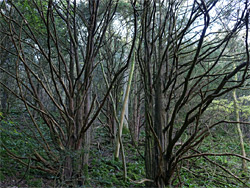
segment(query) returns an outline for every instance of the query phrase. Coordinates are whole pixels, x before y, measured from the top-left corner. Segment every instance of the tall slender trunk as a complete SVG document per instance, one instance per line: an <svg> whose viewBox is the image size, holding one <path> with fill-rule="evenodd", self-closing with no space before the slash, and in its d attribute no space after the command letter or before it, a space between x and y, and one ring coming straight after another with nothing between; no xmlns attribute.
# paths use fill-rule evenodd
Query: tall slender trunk
<svg viewBox="0 0 250 188"><path fill-rule="evenodd" d="M139 139L140 120L140 95L141 97L139 90L138 91L137 74L137 69L135 69L134 78L134 93L133 110L133 122L130 127L132 137L132 141L135 146L138 143Z"/></svg>
<svg viewBox="0 0 250 188"><path fill-rule="evenodd" d="M128 100L125 105L124 118L124 124L123 122L124 126L123 127L128 130L129 129L128 125L129 111L129 100ZM130 70L125 71L124 76L123 82L124 81L123 90L124 94L123 92L123 101L125 100L126 94L126 90L128 85L128 81L129 71Z"/></svg>
<svg viewBox="0 0 250 188"><path fill-rule="evenodd" d="M87 174L87 170L89 162L89 155L91 140L92 127L91 127L84 133L83 138L83 145L82 162L83 168L85 171L85 175ZM88 121L88 117L87 117L90 112L90 108L91 94L90 89L87 94L87 95L84 106L84 113L85 125L87 125Z"/></svg>
<svg viewBox="0 0 250 188"><path fill-rule="evenodd" d="M246 157L246 154L244 144L243 136L240 124L239 122L240 122L239 108L238 103L236 91L236 89L235 89L231 92L233 92L234 110L235 116L237 123L238 121L237 126L237 130L239 137L240 141L241 151L243 157ZM246 164L246 160L242 159L242 168L243 172L246 172L247 168ZM238 80L237 75L237 74L234 77L236 82ZM235 64L234 66L236 67Z"/></svg>
<svg viewBox="0 0 250 188"><path fill-rule="evenodd" d="M146 135L145 142L145 164L146 174L146 178L153 180L155 179L155 174L156 176L155 170L156 166L154 166L154 156L153 152L154 146L154 136L151 130L152 124L152 113L153 105L152 98L149 96L145 96L145 116L146 114L145 121L146 125L145 130ZM154 183L150 182L147 182L146 185L148 187L155 186Z"/></svg>
<svg viewBox="0 0 250 188"><path fill-rule="evenodd" d="M120 120L119 126L117 134L116 146L115 151L115 157L117 160L119 156L120 144L121 144L120 141L122 134L124 120L125 116L126 106L129 100L129 97L130 89L132 81L134 69L135 63L135 62L133 59L129 75L128 83L127 86L124 99L123 104Z"/></svg>
<svg viewBox="0 0 250 188"><path fill-rule="evenodd" d="M246 154L244 145L244 141L242 132L240 122L239 124L240 120L239 110L237 96L235 88L233 91L234 108L235 117L237 122L238 122L237 125L237 130L239 137L241 149L242 156L245 157L246 157ZM246 164L246 160L242 159L242 171L245 172L246 172L247 168Z"/></svg>

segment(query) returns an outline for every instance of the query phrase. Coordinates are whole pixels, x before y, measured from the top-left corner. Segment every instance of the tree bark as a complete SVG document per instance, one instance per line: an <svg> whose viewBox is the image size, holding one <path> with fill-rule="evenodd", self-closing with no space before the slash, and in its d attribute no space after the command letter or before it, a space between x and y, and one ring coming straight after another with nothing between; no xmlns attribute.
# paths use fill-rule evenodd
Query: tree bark
<svg viewBox="0 0 250 188"><path fill-rule="evenodd" d="M239 136L241 151L243 157L246 157L246 154L244 145L244 141L242 132L240 122L239 124L240 120L239 110L237 96L235 88L233 91L234 110L234 112L237 123L238 121L237 126L237 131ZM245 172L247 171L246 160L242 159L242 171Z"/></svg>
<svg viewBox="0 0 250 188"><path fill-rule="evenodd" d="M137 77L137 70L135 67L134 80L134 92L133 109L133 122L130 127L132 139L132 143L133 145L137 145L139 140L139 136L140 122L140 111L141 103L140 105L141 95L138 88Z"/></svg>
<svg viewBox="0 0 250 188"><path fill-rule="evenodd" d="M135 63L135 62L133 59L129 75L128 83L127 86L124 99L123 104L120 120L117 136L116 146L115 151L115 157L117 160L119 156L120 144L121 144L120 141L122 135L124 119L125 118L126 106L129 100L129 94L132 81L134 69Z"/></svg>

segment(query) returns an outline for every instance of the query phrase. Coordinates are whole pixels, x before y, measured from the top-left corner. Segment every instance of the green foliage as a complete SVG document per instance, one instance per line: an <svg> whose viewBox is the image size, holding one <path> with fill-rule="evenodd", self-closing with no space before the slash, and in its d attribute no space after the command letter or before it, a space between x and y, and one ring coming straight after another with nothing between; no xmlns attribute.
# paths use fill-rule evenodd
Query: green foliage
<svg viewBox="0 0 250 188"><path fill-rule="evenodd" d="M45 27L43 22L35 5L31 1L27 0L19 0L16 4L16 5L21 12L22 12L24 17L29 24L30 27L35 31L41 34L45 34L46 32L46 27ZM38 1L35 3L40 4L41 8L40 10L43 14L46 19L47 12L45 10L47 9L45 8L47 5L47 0L45 1Z"/></svg>
<svg viewBox="0 0 250 188"><path fill-rule="evenodd" d="M8 126L12 126L13 124L14 123L10 122L2 120L0 123L1 124L0 131L1 136L0 145L1 145L0 150L0 161L1 167L0 176L0 180L2 181L8 176L16 176L16 173L19 172L24 171L24 168L15 160L9 156L7 152L2 145L4 143L11 143L13 138L13 137L17 136L18 137L19 136L18 132L14 129L13 131L6 132L4 129L4 127ZM14 152L12 153L17 153L17 151L16 151L19 144L23 145L20 140L18 143L13 143L10 148L10 151Z"/></svg>
<svg viewBox="0 0 250 188"><path fill-rule="evenodd" d="M91 162L90 160L89 173L89 185L91 186L98 185L98 187L135 187L139 186L140 187L145 184L137 184L132 181L139 180L145 178L144 160L138 156L137 152L134 148L130 143L130 139L129 134L123 135L125 151L126 152L127 166L128 180L126 181L123 180L123 166L121 160L116 161L113 157L113 152L114 148L113 148L112 144L108 143L106 139L108 136L108 131L100 127L96 128L96 139L100 139L101 141L100 143L101 149L94 147L91 151L90 155Z"/></svg>
<svg viewBox="0 0 250 188"><path fill-rule="evenodd" d="M36 140L30 136L29 135L30 132L26 132L29 131L25 128L24 127L22 131L19 127L18 129L18 123L10 120L2 120L1 123L0 134L1 132L1 144L2 144L6 145L9 149L10 151L19 156L26 157L27 157L28 154L26 153L32 153L34 149L36 149L40 148L38 144ZM40 149L38 150L41 151Z"/></svg>
<svg viewBox="0 0 250 188"><path fill-rule="evenodd" d="M123 176L122 165L121 161L112 160L106 159L95 159L90 163L92 164L92 168L90 170L90 175L93 182L92 183L100 184L103 187L112 187L116 186L121 187L142 186L133 183L129 181L124 182L123 180ZM134 163L127 163L128 177L129 179L136 180L140 179L144 173L144 166L143 162L136 162Z"/></svg>
<svg viewBox="0 0 250 188"><path fill-rule="evenodd" d="M181 187L210 187L208 188L217 187L241 187L242 183L234 179L231 175L227 173L218 166L219 165L223 167L231 172L240 178L244 182L250 187L250 176L245 174L241 170L241 159L237 157L233 156L205 156L209 159L216 163L217 165L213 164L203 157L193 158L187 161L184 161L183 165L179 172L181 181L184 185ZM225 127L221 126L215 130L211 130L211 137L207 137L202 145L199 146L199 151L203 153L229 153L240 154L241 151L237 135L236 138L231 130L235 127L229 127L225 131ZM246 143L246 151L248 157L250 153L250 145ZM247 174L250 174L250 169L249 167Z"/></svg>
<svg viewBox="0 0 250 188"><path fill-rule="evenodd" d="M10 177L23 178L25 175L25 179L30 186L31 187L40 187L42 179L37 179L33 180L32 174L38 174L43 177L48 177L48 174L40 171L28 168L20 163L15 157L16 156L22 157L27 159L22 161L28 164L29 162L29 158L32 154L34 150L38 151L40 155L46 158L46 154L45 152L38 143L36 139L30 136L31 133L30 130L25 127L20 126L20 123L11 120L5 119L0 120L0 133L1 137L0 142L1 147L0 148L0 159L1 169L0 178L1 180L6 177ZM12 117L15 117L17 114L12 111ZM46 134L46 130L42 129L43 133ZM4 148L7 147L8 151ZM22 127L22 131L20 127Z"/></svg>
<svg viewBox="0 0 250 188"><path fill-rule="evenodd" d="M234 110L234 102L227 99L218 99L213 101L213 105L208 109L212 111L215 110L218 114L219 112L224 115L222 116L229 117L233 114ZM241 116L244 119L248 119L246 118L250 117L250 95L245 96L245 95L243 96L238 98L238 105Z"/></svg>
<svg viewBox="0 0 250 188"><path fill-rule="evenodd" d="M30 187L42 187L43 183L43 182L42 178L38 178L38 179L31 175L29 175L25 177L25 179L27 183Z"/></svg>
<svg viewBox="0 0 250 188"><path fill-rule="evenodd" d="M99 126L96 131L96 139L101 139L101 150L93 145L91 151L90 164L88 168L88 173L84 173L84 186L91 187L137 187L146 186L143 184L137 184L134 182L145 178L144 160L138 155L137 151L131 143L129 135L124 135L124 144L127 162L128 181L123 181L123 169L122 162L113 160L112 159L113 148L107 138L108 134L108 131ZM182 184L182 187L237 187L241 184L238 182L215 165L214 165L201 157L185 161L179 173ZM234 137L233 126L226 129L222 125L215 130L211 130L211 137L208 137L203 144L199 146L199 151L206 153L229 153L233 151L240 154L240 147L238 143L237 137ZM25 175L27 168L22 166L15 160L7 155L7 153L5 149L1 147L1 162L0 181L4 181L8 177L16 177L17 173L21 179L24 174L26 184L30 187L42 187L44 183L44 178L48 178L48 176L44 176L41 172L30 169ZM12 153L19 154L23 153L23 156L34 148L38 147L34 140L25 138L24 134L16 128L17 121L15 122L5 119L1 121L1 142L7 144ZM249 174L241 172L241 159L236 157L222 156L208 156L208 158L214 161L218 164L228 169L241 178L245 182L249 181ZM250 154L250 145L246 143L245 145L246 153ZM46 134L46 129L41 130ZM141 132L141 136L145 134L145 132ZM141 153L143 153L143 147L142 149Z"/></svg>
<svg viewBox="0 0 250 188"><path fill-rule="evenodd" d="M122 133L125 134L129 134L129 128L128 128L124 126L123 125L123 129Z"/></svg>
<svg viewBox="0 0 250 188"><path fill-rule="evenodd" d="M133 12L132 11L130 3L128 1L122 0L121 2L120 0L117 8L117 11L120 15L126 19L130 17Z"/></svg>

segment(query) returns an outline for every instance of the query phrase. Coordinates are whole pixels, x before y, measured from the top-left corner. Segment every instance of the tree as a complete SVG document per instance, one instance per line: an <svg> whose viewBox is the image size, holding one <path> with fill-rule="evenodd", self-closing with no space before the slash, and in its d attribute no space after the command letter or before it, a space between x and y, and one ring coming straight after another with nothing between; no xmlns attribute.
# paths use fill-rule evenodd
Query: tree
<svg viewBox="0 0 250 188"><path fill-rule="evenodd" d="M31 1L22 0L3 2L4 8L1 15L6 25L8 25L8 30L2 30L9 39L15 50L12 52L2 44L1 49L12 54L16 61L11 63L15 70L10 72L1 65L1 71L12 78L18 87L18 91L14 90L1 80L1 85L23 102L26 112L32 120L34 127L25 127L36 134L27 136L35 138L43 149L41 150L34 149L32 153L35 153L29 158L37 163L32 168L41 170L56 175L60 175L62 179L66 181L77 180L81 185L83 181L83 172L87 172L89 150L91 139L91 127L102 108L118 75L124 71L128 64L123 65L115 74L108 88L98 103L93 88L93 73L98 64L96 58L100 48L103 43L104 36L115 14L118 2L111 0L104 1L92 0L78 4L76 0L72 1L54 1L50 0L42 1L33 0ZM17 160L21 162L25 165L30 165L24 161L30 157L15 156ZM11 156L15 155L4 145L4 146ZM48 132L41 131L43 128Z"/></svg>
<svg viewBox="0 0 250 188"><path fill-rule="evenodd" d="M194 149L207 135L208 129L202 122L202 115L207 109L213 100L236 88L240 87L249 76L248 74L249 62L248 37L248 22L249 24L248 0L239 10L225 10L229 14L228 17L233 16L238 11L239 16L236 21L231 21L231 27L226 30L221 29L214 33L212 29L216 24L224 15L224 11L215 16L212 12L218 9L217 5L221 2L219 1L143 1L141 7L143 11L141 15L141 31L138 58L140 64L145 96L146 139L145 159L147 178L154 180L154 183L149 183L148 186L155 186L162 187L171 185L174 174L182 158L190 151L198 151ZM245 59L241 62L236 62L237 67L232 70L233 64L229 62L223 63L223 57L227 55L225 52L231 39L240 32L245 28ZM241 72L241 78L233 85L228 84L237 72ZM232 6L237 1L229 3L228 7Z"/></svg>
<svg viewBox="0 0 250 188"><path fill-rule="evenodd" d="M24 154L22 149L12 146L16 143L1 141L4 150L17 161L29 168L37 169L60 178L60 186L80 185L87 184L89 155L92 139L92 128L96 125L101 128L108 127L110 135L121 143L121 126L118 135L119 116L123 117L121 104L124 79L129 68L135 66L134 82L127 83L131 88L128 108L135 110L129 110L129 126L135 145L145 144L145 160L146 180L148 187L182 186L179 174L185 161L201 156L209 163L218 167L244 184L242 180L206 156L237 156L249 162L249 158L237 154L219 153L205 153L200 147L216 125L223 123L234 124L249 120L249 116L236 121L215 117L215 104L228 100L230 92L243 87L249 80L249 65L250 61L249 46L249 1L233 0L229 1L217 0L111 0L90 0L86 1L60 0L54 1L24 0L8 1L1 1L1 23L0 33L3 38L1 42L0 83L2 95L0 116L11 116L13 110L17 111L20 122L14 131L21 133L30 144L30 148ZM13 99L10 94L16 98L16 103L10 103L10 110L8 110L6 98ZM125 154L123 153L124 176L126 180L126 167ZM242 104L243 92L237 90L238 99ZM139 128L146 131L139 140ZM240 48L233 50L237 42ZM233 79L237 74L237 80Z"/></svg>
<svg viewBox="0 0 250 188"><path fill-rule="evenodd" d="M238 121L237 125L237 129L239 136L241 148L242 154L242 156L246 157L246 154L244 144L243 136L242 131L240 125L240 121L239 108L237 103L238 103L236 91L234 90L233 89L233 94L234 106L235 116L237 123ZM242 169L245 173L247 169L246 164L246 160L243 159L242 162ZM234 76L237 77L237 75Z"/></svg>

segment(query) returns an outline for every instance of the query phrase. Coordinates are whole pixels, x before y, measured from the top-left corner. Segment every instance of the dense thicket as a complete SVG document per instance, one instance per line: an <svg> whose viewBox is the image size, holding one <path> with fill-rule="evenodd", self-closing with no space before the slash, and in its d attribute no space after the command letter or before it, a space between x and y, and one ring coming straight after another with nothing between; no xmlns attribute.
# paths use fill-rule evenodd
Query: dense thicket
<svg viewBox="0 0 250 188"><path fill-rule="evenodd" d="M216 183L216 178L224 174L226 183L231 176L230 180L249 187L248 166L250 160L247 156L250 150L248 145L250 137L249 120L250 115L249 76L250 57L249 48L249 2L237 0L228 1L218 0L130 0L91 0L87 1L53 0L9 0L1 2L1 45L0 79L1 99L0 111L1 121L1 131L2 161L9 157L30 169L46 172L56 180L55 185L87 185L89 181L89 169L93 168L94 159L89 157L93 148L101 148L100 143L108 139L112 149L103 149L112 161L112 152L115 152L114 157L118 161L120 148L124 181L130 180L129 171L130 157L126 162L126 152L127 142L131 141L131 150L139 154L137 160L144 161L145 179L140 182L150 187L179 186L187 185L185 176L189 177L193 175L199 179L199 168L195 162L202 159L208 176ZM220 149L220 136L225 136L227 143L232 131L238 134L233 134L238 146L237 152L229 148ZM216 157L236 158L235 164L237 170L232 172L234 165L221 164ZM209 142L215 149L207 149ZM237 175L238 171L243 173L242 178ZM122 130L127 135L124 140ZM104 136L97 131L106 132ZM206 167L208 163L213 166Z"/></svg>

